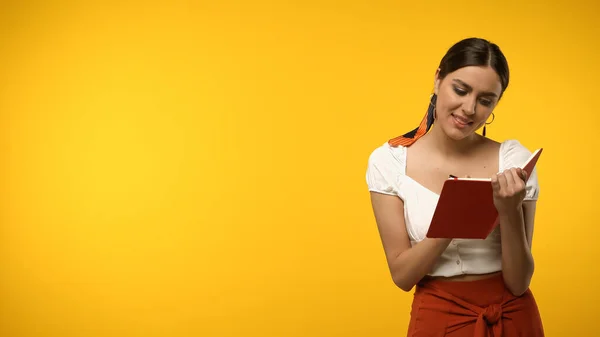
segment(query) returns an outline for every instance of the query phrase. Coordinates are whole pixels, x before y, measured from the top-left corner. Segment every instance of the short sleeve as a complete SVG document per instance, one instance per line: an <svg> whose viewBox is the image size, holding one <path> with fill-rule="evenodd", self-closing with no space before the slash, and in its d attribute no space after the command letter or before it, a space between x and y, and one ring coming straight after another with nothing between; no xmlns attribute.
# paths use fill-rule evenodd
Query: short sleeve
<svg viewBox="0 0 600 337"><path fill-rule="evenodd" d="M369 191L392 195L398 195L398 178L403 166L398 157L393 154L394 148L392 148L386 143L374 150L369 156L366 174L366 180Z"/></svg>
<svg viewBox="0 0 600 337"><path fill-rule="evenodd" d="M503 148L502 153L502 160L501 171L516 167L520 167L524 165L531 155L533 153L516 140L510 140L502 144ZM526 193L525 200L537 200L539 196L540 190L537 171L537 166L536 165L526 184Z"/></svg>

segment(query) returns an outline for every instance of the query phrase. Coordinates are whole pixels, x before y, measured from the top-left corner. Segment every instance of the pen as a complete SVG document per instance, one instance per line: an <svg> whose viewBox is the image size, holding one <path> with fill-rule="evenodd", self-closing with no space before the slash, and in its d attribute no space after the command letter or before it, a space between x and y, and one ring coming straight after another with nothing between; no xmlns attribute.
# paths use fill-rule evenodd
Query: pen
<svg viewBox="0 0 600 337"><path fill-rule="evenodd" d="M450 174L449 177L450 178L458 178L455 176Z"/></svg>

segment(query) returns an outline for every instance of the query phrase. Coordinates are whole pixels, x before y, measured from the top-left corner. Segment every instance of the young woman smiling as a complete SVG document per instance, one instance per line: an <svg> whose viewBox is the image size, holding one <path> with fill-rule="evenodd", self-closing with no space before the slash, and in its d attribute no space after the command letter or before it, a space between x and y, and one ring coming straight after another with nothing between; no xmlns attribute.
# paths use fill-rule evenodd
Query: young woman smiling
<svg viewBox="0 0 600 337"><path fill-rule="evenodd" d="M515 139L498 142L486 137L486 127L494 118L493 112L509 84L509 71L506 59L498 46L484 39L468 38L453 45L442 59L435 73L434 90L427 113L419 127L401 136L391 139L375 149L369 157L366 178L371 197L372 207L392 279L397 286L405 291L415 290L407 336L446 336L450 337L473 336L544 336L543 327L536 303L529 286L534 270L534 261L531 251L536 204L539 188L536 169L525 183L525 172L518 168L532 153ZM491 177L494 202L500 217L500 225L484 240L427 238L426 234L444 182L450 176ZM483 127L483 136L475 132Z"/></svg>

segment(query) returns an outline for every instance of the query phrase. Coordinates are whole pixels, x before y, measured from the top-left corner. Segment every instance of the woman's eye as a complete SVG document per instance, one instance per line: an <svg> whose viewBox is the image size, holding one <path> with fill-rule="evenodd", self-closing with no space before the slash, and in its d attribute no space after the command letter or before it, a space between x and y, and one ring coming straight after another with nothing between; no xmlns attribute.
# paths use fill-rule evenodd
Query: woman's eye
<svg viewBox="0 0 600 337"><path fill-rule="evenodd" d="M485 106L488 107L492 105L492 101L488 100L481 100L480 103Z"/></svg>
<svg viewBox="0 0 600 337"><path fill-rule="evenodd" d="M454 87L454 90L458 95L463 96L467 94L467 91L464 90L457 87Z"/></svg>

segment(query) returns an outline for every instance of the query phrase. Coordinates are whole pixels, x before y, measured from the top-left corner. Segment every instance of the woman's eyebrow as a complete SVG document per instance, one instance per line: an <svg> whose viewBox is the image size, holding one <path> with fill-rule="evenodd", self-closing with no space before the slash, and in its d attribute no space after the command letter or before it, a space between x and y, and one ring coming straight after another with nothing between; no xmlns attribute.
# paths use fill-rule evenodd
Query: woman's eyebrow
<svg viewBox="0 0 600 337"><path fill-rule="evenodd" d="M453 79L454 82L456 82L465 87L470 91L474 90L473 89L471 86L459 79ZM495 97L499 96L495 93L491 92L484 92L483 91L482 96L491 96Z"/></svg>

